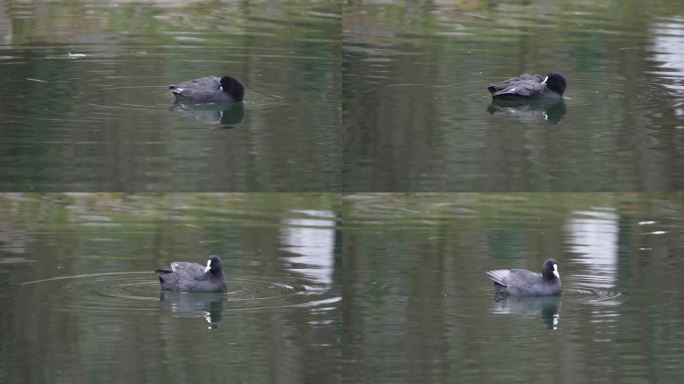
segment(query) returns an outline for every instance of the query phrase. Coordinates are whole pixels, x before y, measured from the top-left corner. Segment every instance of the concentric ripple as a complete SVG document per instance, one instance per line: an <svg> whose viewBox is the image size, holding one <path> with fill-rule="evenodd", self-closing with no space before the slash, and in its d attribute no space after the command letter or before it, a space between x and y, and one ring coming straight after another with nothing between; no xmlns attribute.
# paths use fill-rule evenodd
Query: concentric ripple
<svg viewBox="0 0 684 384"><path fill-rule="evenodd" d="M586 288L565 288L563 291L563 296L579 299L577 300L582 303L595 305L614 306L622 304L622 293L617 291L608 290L593 288Z"/></svg>
<svg viewBox="0 0 684 384"><path fill-rule="evenodd" d="M52 278L25 282L21 284L21 292L42 298L41 305L57 305L65 309L71 309L145 311L154 311L159 310L151 302L160 300L155 290L156 281L150 278L150 272L116 272L112 273L87 274L64 276L57 276Z"/></svg>
<svg viewBox="0 0 684 384"><path fill-rule="evenodd" d="M93 91L100 94L97 98L83 95L84 100L90 100L97 99L102 101L98 103L90 102L85 101L85 104L96 110L105 111L115 111L154 112L167 111L174 102L174 98L168 91L168 86L152 85L141 85L137 86L102 87ZM285 105L286 101L284 97L272 94L267 94L254 91L250 89L247 94L243 102L245 109L262 109L275 107Z"/></svg>
<svg viewBox="0 0 684 384"><path fill-rule="evenodd" d="M197 303L214 305L218 303L221 307L221 311L228 310L233 311L291 307L315 307L340 301L340 297L323 297L313 294L304 286L261 279L241 278L234 278L229 281L229 290L226 294L182 293L160 292L155 275L147 270L143 272L118 272L60 276L46 279L23 282L20 287L21 294L37 299L41 305L56 306L63 310L116 311L145 311L154 312L164 308L154 303L160 301L171 301L173 308L186 307L197 307Z"/></svg>

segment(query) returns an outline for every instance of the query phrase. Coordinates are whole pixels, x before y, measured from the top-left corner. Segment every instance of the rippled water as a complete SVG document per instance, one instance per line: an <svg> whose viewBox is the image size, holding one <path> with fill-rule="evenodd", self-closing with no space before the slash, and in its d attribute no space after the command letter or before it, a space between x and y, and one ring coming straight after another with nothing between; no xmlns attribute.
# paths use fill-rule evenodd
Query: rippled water
<svg viewBox="0 0 684 384"><path fill-rule="evenodd" d="M343 238L343 311L345 319L345 378L350 382L648 382L652 381L677 382L684 372L680 362L684 357L681 322L684 298L678 287L681 269L683 207L680 195L539 194L356 194L346 196ZM563 286L562 297L496 297L484 271L500 268L522 268L538 271L546 257L557 258Z"/></svg>
<svg viewBox="0 0 684 384"><path fill-rule="evenodd" d="M678 1L647 2L503 2L495 3L422 3L368 2L348 4L343 13L343 67L344 183L346 191L651 191L680 190L684 184L682 153L684 118L684 61L680 49L684 41L684 15ZM527 72L545 74L556 69L569 78L564 103L547 106L500 107L492 104L485 85Z"/></svg>
<svg viewBox="0 0 684 384"><path fill-rule="evenodd" d="M39 0L0 3L0 191L75 191L80 193L0 193L0 382L419 383L429 382L548 383L679 382L684 375L684 297L680 292L684 207L681 195L615 192L677 191L684 187L683 139L684 117L684 13L679 0L599 2L577 0L532 2L263 1L151 0L147 1ZM203 262L210 253L222 256L229 291L209 294L161 292L154 270L177 260ZM496 296L484 272L496 268L538 269L548 256L559 259L563 296L522 298ZM561 70L570 81L562 103L492 103L485 85L525 72L544 73ZM247 87L245 101L228 105L175 103L167 85L202 76L226 74L239 78ZM437 191L611 191L603 194L525 193L433 193ZM155 194L84 193L90 191L168 192ZM242 191L248 194L169 193ZM431 192L418 194L367 193L375 192Z"/></svg>
<svg viewBox="0 0 684 384"><path fill-rule="evenodd" d="M333 195L185 194L141 195L97 194L0 194L0 306L4 309L0 325L0 382L68 381L72 382L113 381L142 382L178 381L263 382L276 375L280 382L338 382L340 375L338 366L341 294L336 275L337 253L335 238L338 203ZM187 293L161 292L155 270L177 260L203 263L208 254L221 255L228 287L227 293Z"/></svg>
<svg viewBox="0 0 684 384"><path fill-rule="evenodd" d="M339 298L316 300L305 286L296 286L281 282L242 278L234 278L230 280L229 291L225 294L192 294L163 292L161 296L157 294L159 290L159 284L148 271L100 273L66 276L58 276L46 279L25 282L21 283L22 290L29 290L33 289L44 292L36 294L46 301L33 303L37 305L47 305L64 302L66 297L79 304L72 306L61 306L60 309L87 310L107 310L156 311L160 308L150 308L148 301L186 301L190 303L207 299L221 304L221 310L239 310L262 309L276 307L312 307L320 304L338 302ZM330 288L325 286L324 291ZM223 308L224 304L229 308Z"/></svg>
<svg viewBox="0 0 684 384"><path fill-rule="evenodd" d="M684 205L679 194L468 194L170 194L149 195L97 194L0 194L0 303L4 310L0 323L0 380L38 383L44 376L78 383L97 378L125 377L134 381L269 381L275 374L280 382L505 382L558 381L583 382L677 381L684 373L680 363L684 355L681 321L684 298L679 290ZM229 288L225 294L161 293L153 270L176 260L201 261L209 254L221 255ZM557 258L564 289L562 297L497 297L484 271L499 268L524 268L537 271L546 257Z"/></svg>
<svg viewBox="0 0 684 384"><path fill-rule="evenodd" d="M13 2L3 4L0 19L0 68L4 75L0 81L0 119L2 123L0 145L0 190L75 191L319 191L340 189L339 79L334 75L339 67L340 21L339 6L333 3L256 2L252 3L181 1L107 2L84 0L71 2L57 1ZM244 104L228 106L195 106L175 104L167 85L198 77L229 74L241 80L247 88Z"/></svg>

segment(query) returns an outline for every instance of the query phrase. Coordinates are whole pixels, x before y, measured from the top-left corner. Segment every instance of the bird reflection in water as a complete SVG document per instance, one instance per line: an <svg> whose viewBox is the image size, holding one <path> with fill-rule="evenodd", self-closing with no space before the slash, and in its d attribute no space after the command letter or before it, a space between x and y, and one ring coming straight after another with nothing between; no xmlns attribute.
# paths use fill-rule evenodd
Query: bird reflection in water
<svg viewBox="0 0 684 384"><path fill-rule="evenodd" d="M220 292L214 293L187 293L181 292L161 291L160 297L160 301L166 305L174 316L181 317L203 317L209 325L208 329L216 329L221 321L224 309L225 294Z"/></svg>
<svg viewBox="0 0 684 384"><path fill-rule="evenodd" d="M176 102L170 108L171 111L178 112L191 119L207 124L219 124L227 128L233 127L239 124L243 121L245 113L244 102L220 103L211 103L205 104Z"/></svg>
<svg viewBox="0 0 684 384"><path fill-rule="evenodd" d="M497 294L491 309L491 313L524 316L541 316L544 323L547 329L557 330L560 319L559 313L561 304L561 296L513 296L501 294Z"/></svg>
<svg viewBox="0 0 684 384"><path fill-rule="evenodd" d="M566 106L563 99L555 99L551 100L517 101L493 100L487 109L488 114L503 116L515 118L521 122L527 123L545 120L554 125L559 124L563 119L566 113Z"/></svg>

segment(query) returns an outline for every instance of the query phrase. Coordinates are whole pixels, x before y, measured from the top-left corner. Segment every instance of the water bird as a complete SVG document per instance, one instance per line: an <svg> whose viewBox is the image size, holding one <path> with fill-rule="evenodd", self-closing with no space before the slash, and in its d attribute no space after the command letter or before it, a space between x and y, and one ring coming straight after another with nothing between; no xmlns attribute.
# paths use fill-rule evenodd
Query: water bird
<svg viewBox="0 0 684 384"><path fill-rule="evenodd" d="M567 86L567 80L563 74L556 72L551 72L546 77L536 74L526 74L497 83L488 86L487 88L494 100L516 100L559 99L564 93Z"/></svg>
<svg viewBox="0 0 684 384"><path fill-rule="evenodd" d="M176 101L185 102L228 102L243 101L245 90L244 84L230 76L224 76L220 78L213 76L208 76L183 82L169 86L169 90L174 94Z"/></svg>
<svg viewBox="0 0 684 384"><path fill-rule="evenodd" d="M207 260L206 266L197 263L189 262L173 262L170 264L171 270L161 269L156 270L162 290L182 292L225 292L227 288L223 272L222 264L220 258L215 255L210 255Z"/></svg>
<svg viewBox="0 0 684 384"><path fill-rule="evenodd" d="M525 296L561 295L562 291L562 287L557 262L554 258L549 258L543 263L542 274L523 269L502 269L487 271L486 274L494 282L495 292L498 294L505 294Z"/></svg>

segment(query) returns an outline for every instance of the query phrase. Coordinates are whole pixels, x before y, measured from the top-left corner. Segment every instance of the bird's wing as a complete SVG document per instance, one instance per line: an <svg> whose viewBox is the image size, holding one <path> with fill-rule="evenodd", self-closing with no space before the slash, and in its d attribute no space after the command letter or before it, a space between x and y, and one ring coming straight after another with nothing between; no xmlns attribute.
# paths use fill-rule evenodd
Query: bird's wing
<svg viewBox="0 0 684 384"><path fill-rule="evenodd" d="M498 83L492 84L488 86L488 90L492 93L498 92L506 89L517 83L522 82L527 82L540 83L545 79L541 76L536 74L523 74L521 76L505 80Z"/></svg>
<svg viewBox="0 0 684 384"><path fill-rule="evenodd" d="M210 76L179 83L171 86L170 89L171 92L187 98L191 98L194 100L201 100L215 94L220 88L220 83L216 77Z"/></svg>
<svg viewBox="0 0 684 384"><path fill-rule="evenodd" d="M186 262L174 262L170 264L173 272L177 274L178 278L186 280L189 279L200 279L204 277L204 271L205 267L200 264L196 263Z"/></svg>
<svg viewBox="0 0 684 384"><path fill-rule="evenodd" d="M542 277L540 273L538 273L523 269L511 269L508 277L508 281L512 282L521 292L528 292L533 290L534 285L540 281Z"/></svg>
<svg viewBox="0 0 684 384"><path fill-rule="evenodd" d="M510 94L513 95L517 95L527 97L532 97L539 96L543 93L545 86L544 84L533 81L527 80L525 81L520 81L510 85L493 93L492 92L492 96L498 96Z"/></svg>
<svg viewBox="0 0 684 384"><path fill-rule="evenodd" d="M496 283L501 285L503 286L507 286L507 279L508 275L510 272L510 270L500 269L502 270L497 270L487 271L486 273L489 278Z"/></svg>

